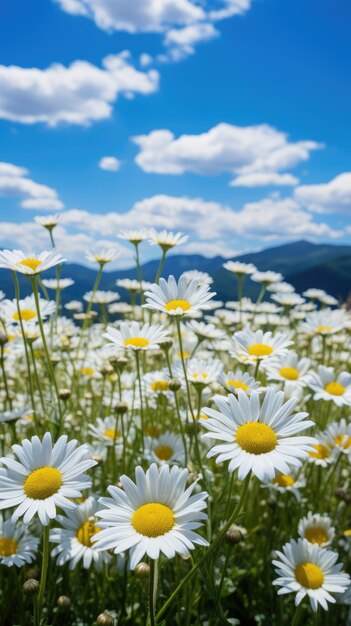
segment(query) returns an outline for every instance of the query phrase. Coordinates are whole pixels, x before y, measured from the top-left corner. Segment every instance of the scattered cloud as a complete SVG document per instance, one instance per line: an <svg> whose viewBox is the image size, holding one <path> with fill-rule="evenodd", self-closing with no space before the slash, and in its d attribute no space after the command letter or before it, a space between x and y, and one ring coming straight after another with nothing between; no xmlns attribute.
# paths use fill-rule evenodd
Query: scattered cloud
<svg viewBox="0 0 351 626"><path fill-rule="evenodd" d="M316 212L334 214L351 214L351 172L347 172L339 175L327 183L308 185L303 185L296 188L294 194L296 199L307 208L311 211Z"/></svg>
<svg viewBox="0 0 351 626"><path fill-rule="evenodd" d="M46 69L30 68L0 65L0 118L25 124L44 123L53 127L63 122L68 124L85 125L111 117L113 105L121 94L130 98L137 94L149 95L158 89L159 75L155 69L144 72L137 70L132 64L129 51L125 51L115 55L108 55L103 59L101 68L86 61L77 60L67 67L61 64L54 64Z"/></svg>
<svg viewBox="0 0 351 626"><path fill-rule="evenodd" d="M105 156L100 159L99 163L99 167L103 170L115 172L119 170L121 166L121 161L115 157L113 156Z"/></svg>
<svg viewBox="0 0 351 626"><path fill-rule="evenodd" d="M10 163L0 162L0 196L7 198L21 198L20 206L25 209L48 210L52 210L57 211L62 209L64 205L59 198L56 190L52 188L34 181L28 176L29 173L27 169Z"/></svg>
<svg viewBox="0 0 351 626"><path fill-rule="evenodd" d="M155 130L146 135L141 135L131 138L141 150L135 160L139 167L146 172L152 173L178 175L189 172L204 175L215 175L228 173L234 176L231 185L248 187L272 185L295 185L299 180L286 171L309 159L310 152L323 146L314 141L306 141L290 142L286 134L267 124L243 127L221 123L208 131L197 135L182 135L177 138L169 129Z"/></svg>

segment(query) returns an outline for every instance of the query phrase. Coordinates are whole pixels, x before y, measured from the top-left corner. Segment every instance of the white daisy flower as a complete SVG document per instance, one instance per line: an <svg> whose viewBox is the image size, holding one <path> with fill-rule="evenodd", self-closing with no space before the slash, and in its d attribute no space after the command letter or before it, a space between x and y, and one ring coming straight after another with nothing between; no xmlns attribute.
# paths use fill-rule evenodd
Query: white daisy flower
<svg viewBox="0 0 351 626"><path fill-rule="evenodd" d="M12 521L17 521L22 515L26 525L37 513L42 524L47 525L51 519L56 518L56 506L65 509L76 508L69 498L81 497L81 490L89 488L91 483L83 472L97 464L88 457L88 445L77 446L78 441L74 440L67 442L67 436L61 436L53 447L51 434L47 432L44 436L42 441L35 435L31 440L25 439L21 445L13 445L12 450L19 461L3 456L0 461L7 469L0 469L0 509L16 507L12 515Z"/></svg>
<svg viewBox="0 0 351 626"><path fill-rule="evenodd" d="M108 263L113 261L117 259L121 255L121 251L111 248L109 249L103 249L96 251L86 253L85 257L90 261L97 262L101 267Z"/></svg>
<svg viewBox="0 0 351 626"><path fill-rule="evenodd" d="M154 230L149 231L149 243L152 245L158 245L165 251L166 251L176 246L184 243L188 240L188 236L180 232L174 233L170 231L164 230L157 232Z"/></svg>
<svg viewBox="0 0 351 626"><path fill-rule="evenodd" d="M205 284L209 285L213 284L213 279L207 272L203 272L198 270L188 270L183 273L183 274L186 278L188 283L189 283L194 279L196 279L199 283L200 284Z"/></svg>
<svg viewBox="0 0 351 626"><path fill-rule="evenodd" d="M274 336L271 331L265 332L261 330L253 331L248 329L241 331L235 332L233 336L234 342L234 350L230 351L231 356L243 362L252 363L256 363L258 360L263 361L286 354L288 347L293 344L288 335L283 333L276 333Z"/></svg>
<svg viewBox="0 0 351 626"><path fill-rule="evenodd" d="M183 442L181 437L171 432L167 431L156 438L149 437L145 437L144 441L145 450L144 455L147 460L151 462L155 462L161 465L165 463L172 465L177 463L184 466L185 458Z"/></svg>
<svg viewBox="0 0 351 626"><path fill-rule="evenodd" d="M298 386L306 386L308 379L308 374L310 369L311 361L307 357L300 358L296 352L289 350L286 354L269 361L265 367L268 380L275 380Z"/></svg>
<svg viewBox="0 0 351 626"><path fill-rule="evenodd" d="M344 327L347 319L346 312L340 309L333 310L329 309L324 310L315 311L306 317L305 322L301 323L300 330L308 335L325 336L331 335L340 332Z"/></svg>
<svg viewBox="0 0 351 626"><path fill-rule="evenodd" d="M43 279L42 282L44 286L48 289L58 290L63 290L75 284L75 281L69 278L62 278L58 279L58 281L55 277L54 279Z"/></svg>
<svg viewBox="0 0 351 626"><path fill-rule="evenodd" d="M208 416L209 420L201 420L201 423L209 432L202 436L212 439L217 439L226 443L214 446L208 453L208 457L217 456L216 462L230 461L228 470L232 472L238 467L238 476L241 481L251 470L263 483L273 479L277 471L288 475L290 466L301 467L301 459L306 458L308 452L316 441L313 437L295 435L314 425L312 421L304 419L309 415L304 412L291 414L297 403L296 399L291 399L284 403L284 393L269 389L260 407L260 395L254 390L249 398L244 391L237 389L238 399L232 393L227 397L215 396L214 401L220 411L209 408L203 409L203 413Z"/></svg>
<svg viewBox="0 0 351 626"><path fill-rule="evenodd" d="M145 292L146 302L145 307L154 310L158 310L173 316L188 314L207 308L207 302L217 294L209 291L209 285L202 285L195 279L188 284L186 278L183 274L177 283L176 279L171 275L167 280L160 278L159 285L153 284L148 291Z"/></svg>
<svg viewBox="0 0 351 626"><path fill-rule="evenodd" d="M64 307L65 308L69 311L80 312L83 310L83 305L80 301L76 300L72 300L65 304Z"/></svg>
<svg viewBox="0 0 351 626"><path fill-rule="evenodd" d="M142 325L135 321L129 323L125 322L120 323L119 329L109 326L107 328L107 332L102 335L111 342L108 346L123 348L130 350L153 350L159 348L159 342L160 342L168 337L167 331L160 325L151 325L147 323Z"/></svg>
<svg viewBox="0 0 351 626"><path fill-rule="evenodd" d="M88 292L83 295L83 299L88 302L92 301L95 304L110 304L120 299L120 295L118 293L111 291L96 290L94 294L93 290Z"/></svg>
<svg viewBox="0 0 351 626"><path fill-rule="evenodd" d="M57 226L60 221L62 217L62 215L56 214L55 215L37 216L34 217L34 221L41 226L45 228L50 231L51 231Z"/></svg>
<svg viewBox="0 0 351 626"><path fill-rule="evenodd" d="M252 274L251 279L255 282L261 283L267 286L271 284L272 283L282 282L283 278L282 274L272 271L256 271L256 272Z"/></svg>
<svg viewBox="0 0 351 626"><path fill-rule="evenodd" d="M188 381L194 383L194 384L209 385L217 380L223 367L222 362L217 359L208 360L193 358L186 361L186 372ZM184 372L181 363L177 363L174 368L174 373L176 377L182 380L184 377Z"/></svg>
<svg viewBox="0 0 351 626"><path fill-rule="evenodd" d="M39 539L28 532L27 526L21 522L14 525L10 518L5 521L1 513L0 516L0 565L22 567L23 565L32 563L35 558L38 549Z"/></svg>
<svg viewBox="0 0 351 626"><path fill-rule="evenodd" d="M295 292L295 288L290 284L286 282L275 282L277 283L272 283L268 285L267 290L272 293L287 294L292 294Z"/></svg>
<svg viewBox="0 0 351 626"><path fill-rule="evenodd" d="M59 515L57 520L61 526L53 528L50 532L50 542L58 544L51 552L52 557L58 556L57 561L57 565L62 566L69 561L69 569L73 570L80 561L83 561L83 569L89 569L93 563L98 572L102 569L104 564L108 564L112 558L107 552L97 551L94 546L91 540L94 535L100 530L96 517L98 506L97 502L93 497L89 497L72 511L68 511L65 516Z"/></svg>
<svg viewBox="0 0 351 626"><path fill-rule="evenodd" d="M94 453L105 458L107 449L114 446L121 450L123 445L123 434L121 428L120 419L118 423L119 428L116 428L116 418L113 416L108 416L104 418L97 418L95 424L88 424L88 428L96 443L93 449ZM129 430L129 437L131 433Z"/></svg>
<svg viewBox="0 0 351 626"><path fill-rule="evenodd" d="M223 267L227 270L231 272L241 276L254 274L257 270L256 266L251 263L245 263L237 261L228 261L223 263Z"/></svg>
<svg viewBox="0 0 351 626"><path fill-rule="evenodd" d="M196 320L190 320L186 325L188 329L195 333L199 339L204 340L215 340L222 339L225 335L224 330L217 328L213 323L208 323L200 322Z"/></svg>
<svg viewBox="0 0 351 626"><path fill-rule="evenodd" d="M318 368L318 373L311 372L308 378L308 385L314 392L314 399L317 400L333 401L338 407L345 406L351 406L351 374L347 372L341 372L337 376L333 367L326 367L321 364Z"/></svg>
<svg viewBox="0 0 351 626"><path fill-rule="evenodd" d="M207 546L208 542L194 531L200 527L207 516L203 511L206 507L207 492L202 492L191 495L196 486L196 482L185 489L189 471L176 466L170 467L165 463L160 469L154 464L145 472L139 465L135 471L136 483L132 482L126 475L120 477L123 489L111 486L107 489L112 498L101 498L100 503L107 508L96 514L103 520L98 524L104 529L94 536L95 548L99 550L114 549L115 555L131 549L130 566L133 570L146 554L152 559L158 559L161 552L169 559L178 554L187 557L196 544Z"/></svg>
<svg viewBox="0 0 351 626"><path fill-rule="evenodd" d="M119 279L116 281L116 285L121 288L131 292L140 292L140 290L145 291L151 287L152 283L144 281L141 282L135 279L132 279L126 278L124 279Z"/></svg>
<svg viewBox="0 0 351 626"><path fill-rule="evenodd" d="M49 251L44 251L38 254L29 251L27 254L20 250L0 250L0 267L6 268L19 273L31 276L39 274L65 261L65 260L55 248Z"/></svg>
<svg viewBox="0 0 351 626"><path fill-rule="evenodd" d="M326 514L321 515L308 512L307 516L303 517L298 524L298 533L301 538L306 540L311 544L317 544L321 547L325 547L331 544L335 536L335 529L332 525L332 519Z"/></svg>
<svg viewBox="0 0 351 626"><path fill-rule="evenodd" d="M337 450L349 455L351 454L351 423L342 418L339 422L334 422L328 426L325 432L326 439L331 449L336 448Z"/></svg>
<svg viewBox="0 0 351 626"><path fill-rule="evenodd" d="M28 407L25 407L21 408L17 408L1 413L0 411L0 423L15 421L20 420L18 419L28 418L28 416L33 416L33 409L32 409Z"/></svg>
<svg viewBox="0 0 351 626"><path fill-rule="evenodd" d="M298 306L304 303L305 301L299 294L293 293L276 293L271 296L272 300L279 303L281 306L286 307L291 307Z"/></svg>
<svg viewBox="0 0 351 626"><path fill-rule="evenodd" d="M0 304L0 316L5 322L13 324L14 323L19 323L21 318L23 322L37 322L38 320L37 312L34 295L30 295L19 301L20 316L19 314L16 300L3 300ZM54 301L49 301L39 298L39 306L42 320L56 312L56 305Z"/></svg>
<svg viewBox="0 0 351 626"><path fill-rule="evenodd" d="M236 393L239 388L248 395L249 395L255 390L259 389L260 383L256 381L254 377L243 371L239 369L234 370L236 371L230 371L226 373L220 373L218 378L218 382L228 391L232 393Z"/></svg>
<svg viewBox="0 0 351 626"><path fill-rule="evenodd" d="M316 435L317 439L317 443L312 446L312 450L308 452L308 462L313 464L324 468L336 461L335 449L331 449L328 441L326 436L322 433Z"/></svg>
<svg viewBox="0 0 351 626"><path fill-rule="evenodd" d="M277 473L273 479L268 483L261 486L268 487L272 491L278 492L282 494L290 493L294 495L297 501L300 502L301 498L300 489L304 488L306 484L304 478L300 477L299 472L297 468L293 468L289 473L290 474Z"/></svg>
<svg viewBox="0 0 351 626"><path fill-rule="evenodd" d="M155 371L147 373L143 377L144 389L148 395L158 395L160 394L165 395L168 397L172 397L173 393L169 389L169 381L170 377L167 370L163 370L159 371Z"/></svg>
<svg viewBox="0 0 351 626"><path fill-rule="evenodd" d="M302 295L305 296L305 297L313 300L320 299L320 297L324 296L326 293L324 290L315 288L309 288L303 292Z"/></svg>
<svg viewBox="0 0 351 626"><path fill-rule="evenodd" d="M279 577L272 584L279 586L278 594L296 593L295 604L298 605L307 595L313 611L317 611L319 603L323 609L328 610L328 602L335 603L335 598L330 594L342 593L347 589L350 583L350 578L348 574L342 572L342 564L337 564L338 553L321 548L318 544L311 545L306 539L291 540L283 546L282 552L277 552L278 560L273 560L273 564Z"/></svg>
<svg viewBox="0 0 351 626"><path fill-rule="evenodd" d="M118 238L129 241L131 243L135 245L138 245L143 241L148 238L149 234L147 230L143 229L137 229L133 230L125 230L120 232L118 236Z"/></svg>

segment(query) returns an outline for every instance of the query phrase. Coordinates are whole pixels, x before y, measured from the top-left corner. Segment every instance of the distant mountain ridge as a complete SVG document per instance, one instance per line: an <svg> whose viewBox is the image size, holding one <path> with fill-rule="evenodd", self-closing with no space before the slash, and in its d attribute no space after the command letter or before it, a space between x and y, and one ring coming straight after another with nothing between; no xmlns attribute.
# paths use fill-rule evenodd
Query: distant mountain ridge
<svg viewBox="0 0 351 626"><path fill-rule="evenodd" d="M261 271L271 270L279 272L300 292L310 287L322 288L338 299L345 300L351 291L351 246L326 244L316 244L303 240L237 256L234 260L254 264ZM213 278L217 298L225 301L236 298L236 278L223 268L223 263L229 259L219 256L208 258L198 255L179 255L167 256L162 276L173 274L177 277L186 270L194 269L209 273ZM63 302L73 299L81 299L84 293L91 290L96 276L96 271L79 264L65 264L61 276L73 278L75 285L63 291ZM128 299L128 293L116 287L116 280L120 278L137 278L136 268L103 272L100 289L118 290L123 300ZM7 297L14 298L14 292L11 272L0 269L0 290L4 291ZM147 281L154 281L159 263L159 259L146 262L142 267L143 278ZM248 279L245 283L245 293L253 298L257 294L259 287ZM30 280L21 277L21 296L31 293ZM51 278L55 276L55 269L45 272L45 277Z"/></svg>

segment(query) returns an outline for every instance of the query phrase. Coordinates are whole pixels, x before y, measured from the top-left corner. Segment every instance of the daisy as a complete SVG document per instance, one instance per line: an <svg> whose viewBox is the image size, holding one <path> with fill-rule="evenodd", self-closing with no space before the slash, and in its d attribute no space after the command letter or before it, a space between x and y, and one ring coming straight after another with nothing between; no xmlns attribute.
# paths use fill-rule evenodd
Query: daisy
<svg viewBox="0 0 351 626"><path fill-rule="evenodd" d="M90 261L97 262L102 268L106 264L115 260L121 255L121 252L115 249L111 248L109 249L102 249L98 251L89 252L84 256Z"/></svg>
<svg viewBox="0 0 351 626"><path fill-rule="evenodd" d="M159 371L155 371L147 373L143 376L143 380L146 393L152 395L156 394L157 395L162 394L171 397L172 393L169 389L169 381L170 377L167 370L163 370Z"/></svg>
<svg viewBox="0 0 351 626"><path fill-rule="evenodd" d="M65 304L64 306L68 311L81 312L83 309L83 305L80 301L76 300L72 300Z"/></svg>
<svg viewBox="0 0 351 626"><path fill-rule="evenodd" d="M256 271L256 272L252 274L251 279L255 282L261 283L266 286L267 286L273 283L282 282L283 278L282 274L272 271Z"/></svg>
<svg viewBox="0 0 351 626"><path fill-rule="evenodd" d="M25 524L21 523L14 524L10 518L5 521L1 513L0 516L0 565L4 565L10 567L14 565L21 568L23 565L32 563L35 558L38 549L39 539L29 533Z"/></svg>
<svg viewBox="0 0 351 626"><path fill-rule="evenodd" d="M92 301L95 304L110 304L120 299L119 294L115 292L109 291L96 290L95 292L91 291L84 294L83 299L88 302Z"/></svg>
<svg viewBox="0 0 351 626"><path fill-rule="evenodd" d="M112 498L103 498L99 501L106 508L96 514L103 520L98 524L104 529L94 536L95 548L99 550L114 549L115 555L131 549L130 569L134 569L146 554L152 559L158 559L161 552L169 559L177 554L188 557L195 544L207 546L208 542L194 531L200 527L207 516L203 511L206 507L207 492L202 492L191 495L196 485L195 481L186 490L186 483L189 473L187 469L181 469L175 466L171 468L165 463L160 469L154 464L145 472L139 465L135 471L136 483L132 482L127 476L123 475L120 479L123 489L111 486L107 489Z"/></svg>
<svg viewBox="0 0 351 626"><path fill-rule="evenodd" d="M40 216L36 216L35 215L34 220L36 223L50 231L51 231L57 226L60 221L62 216L58 214L54 215Z"/></svg>
<svg viewBox="0 0 351 626"><path fill-rule="evenodd" d="M34 295L30 295L23 299L19 300L18 306L16 300L3 300L0 304L0 316L6 323L20 323L20 318L25 322L37 322L38 320L37 312ZM55 302L45 300L39 297L39 306L42 319L44 319L56 312L56 306ZM20 314L19 316L18 307L20 310Z"/></svg>
<svg viewBox="0 0 351 626"><path fill-rule="evenodd" d="M159 285L153 284L145 294L147 303L143 306L153 310L158 310L166 313L172 316L178 316L195 312L207 308L207 302L217 294L209 291L209 285L201 285L195 278L188 285L186 277L182 274L177 284L176 279L171 275L167 280L160 278Z"/></svg>
<svg viewBox="0 0 351 626"><path fill-rule="evenodd" d="M37 513L42 524L46 525L56 517L56 506L65 509L73 509L76 505L69 499L81 497L81 490L89 488L91 484L84 472L97 463L88 457L88 445L77 446L77 441L73 440L67 443L67 436L61 436L53 447L51 433L46 433L42 441L36 436L32 437L31 441L25 439L21 445L13 445L12 449L18 461L11 458L3 457L0 461L7 468L0 470L1 477L0 492L0 509L16 507L11 519L14 523L24 514L24 523L28 524Z"/></svg>
<svg viewBox="0 0 351 626"><path fill-rule="evenodd" d="M308 512L307 516L300 520L298 526L298 533L301 538L306 540L311 544L317 544L321 547L325 547L331 544L335 536L335 529L332 525L332 519L327 515L313 514Z"/></svg>
<svg viewBox="0 0 351 626"><path fill-rule="evenodd" d="M287 474L280 473L278 472L272 480L268 483L262 486L267 487L272 491L278 492L281 494L292 493L295 497L298 503L301 499L300 489L305 487L305 480L298 476L299 473L296 467Z"/></svg>
<svg viewBox="0 0 351 626"><path fill-rule="evenodd" d="M317 443L313 444L312 448L308 453L308 462L324 468L333 463L336 459L335 449L331 449L327 437L323 434L318 434L317 437Z"/></svg>
<svg viewBox="0 0 351 626"><path fill-rule="evenodd" d="M203 409L203 413L208 416L208 420L199 421L209 432L202 436L212 439L217 439L226 443L214 446L208 453L208 457L217 456L216 463L229 460L229 471L233 472L238 467L238 476L241 481L251 470L261 481L266 482L273 479L277 471L289 475L289 466L301 467L301 459L305 458L316 440L306 436L294 436L298 433L314 425L312 421L304 419L309 415L304 412L291 414L297 403L297 399L291 399L284 403L284 393L269 389L260 407L259 394L254 390L249 398L244 391L238 389L238 400L232 393L227 397L215 396L214 401L220 411L209 408Z"/></svg>
<svg viewBox="0 0 351 626"><path fill-rule="evenodd" d="M292 294L295 292L295 288L290 284L286 282L277 282L275 283L271 283L267 288L268 291L272 293L287 294ZM305 302L304 299L303 302Z"/></svg>
<svg viewBox="0 0 351 626"><path fill-rule="evenodd" d="M290 342L288 334L278 333L272 336L272 332L264 332L261 330L253 331L248 329L234 333L233 337L235 345L234 350L229 354L239 360L245 360L249 363L255 363L258 361L264 361L285 354L289 346L293 344L293 341Z"/></svg>
<svg viewBox="0 0 351 626"><path fill-rule="evenodd" d="M112 557L106 552L99 552L95 549L91 539L100 529L96 517L98 506L97 502L93 497L89 497L72 511L68 511L65 516L59 515L57 520L61 526L50 530L50 542L58 544L51 552L52 557L58 556L57 561L57 565L62 566L69 561L69 569L73 570L80 561L83 561L83 569L89 569L92 564L100 572L104 564L108 564Z"/></svg>
<svg viewBox="0 0 351 626"><path fill-rule="evenodd" d="M124 348L128 350L154 350L159 348L159 343L167 337L167 331L165 331L161 325L151 325L147 323L142 325L135 321L129 323L125 322L120 323L119 330L111 326L107 327L107 331L103 336L111 342L108 345L115 348L117 347Z"/></svg>
<svg viewBox="0 0 351 626"><path fill-rule="evenodd" d="M339 422L335 422L329 425L326 430L325 433L328 443L331 449L335 448L340 451L348 455L351 454L351 423L346 422L346 421L343 417Z"/></svg>
<svg viewBox="0 0 351 626"><path fill-rule="evenodd" d="M0 250L0 266L25 275L34 276L65 261L65 260L56 249L52 249L50 252L44 251L37 255L33 251L26 254L20 250Z"/></svg>
<svg viewBox="0 0 351 626"><path fill-rule="evenodd" d="M186 362L186 372L188 381L194 384L209 385L217 380L221 372L223 365L218 359L213 359L210 361L196 358L192 358ZM181 363L180 363L175 366L174 371L175 376L180 379L184 379L184 374Z"/></svg>
<svg viewBox="0 0 351 626"><path fill-rule="evenodd" d="M43 279L42 282L44 286L48 289L61 290L65 289L75 284L75 281L69 278L62 278L58 279Z"/></svg>
<svg viewBox="0 0 351 626"><path fill-rule="evenodd" d="M194 279L199 280L197 281L201 284L205 284L210 285L213 283L213 279L208 273L196 270L188 270L183 273L187 280L188 284Z"/></svg>
<svg viewBox="0 0 351 626"><path fill-rule="evenodd" d="M343 564L337 563L338 553L321 548L318 544L311 545L306 539L292 540L283 546L283 551L276 553L279 560L273 560L273 564L279 577L272 584L279 586L278 595L290 593L296 593L295 604L298 605L308 595L313 612L317 611L318 604L328 611L328 602L335 603L334 593L343 593L348 587L350 583L350 578L348 574L341 572Z"/></svg>
<svg viewBox="0 0 351 626"><path fill-rule="evenodd" d="M295 385L306 386L308 379L308 374L311 363L310 359L304 357L300 359L295 351L290 350L285 354L267 363L265 370L266 371L268 380L276 380Z"/></svg>
<svg viewBox="0 0 351 626"><path fill-rule="evenodd" d="M116 285L121 288L131 292L140 292L140 290L145 291L150 288L150 286L153 284L148 282L144 281L141 282L135 279L130 279L127 278L123 279L119 279L116 281Z"/></svg>
<svg viewBox="0 0 351 626"><path fill-rule="evenodd" d="M351 374L347 372L341 372L337 376L333 367L327 367L320 365L318 368L318 373L313 372L309 375L308 382L308 386L315 392L314 399L317 400L333 401L338 407L345 406L351 406Z"/></svg>
<svg viewBox="0 0 351 626"><path fill-rule="evenodd" d="M221 373L218 377L218 382L228 391L232 393L236 393L240 389L246 393L247 395L251 394L253 390L257 390L260 386L260 383L256 381L254 377L249 375L248 373L238 369L234 371L230 371L226 373Z"/></svg>
<svg viewBox="0 0 351 626"><path fill-rule="evenodd" d="M148 232L144 229L138 229L134 230L129 230L121 231L118 236L121 239L126 240L135 245L138 245L143 241L149 236Z"/></svg>
<svg viewBox="0 0 351 626"><path fill-rule="evenodd" d="M157 232L153 230L149 232L149 243L152 245L159 245L162 249L165 252L174 247L182 244L186 242L189 237L180 232L175 233L165 230L160 231L162 232Z"/></svg>
<svg viewBox="0 0 351 626"><path fill-rule="evenodd" d="M237 261L228 261L223 263L223 267L227 270L241 276L254 274L257 270L256 266L251 263L245 263Z"/></svg>
<svg viewBox="0 0 351 626"><path fill-rule="evenodd" d="M101 456L105 456L106 449L115 446L122 447L123 445L122 431L116 427L116 418L113 416L108 416L104 418L97 418L95 424L88 424L88 429L96 441L100 444L99 449L94 448L94 453L98 454Z"/></svg>
<svg viewBox="0 0 351 626"><path fill-rule="evenodd" d="M337 333L343 329L346 321L346 314L344 310L339 309L335 310L327 309L326 310L316 311L312 312L301 325L299 329L309 335L324 336L331 335Z"/></svg>
<svg viewBox="0 0 351 626"><path fill-rule="evenodd" d="M222 339L225 335L224 330L217 328L213 323L207 324L209 323L200 322L196 320L191 320L186 324L187 328L196 334L199 340L215 340Z"/></svg>
<svg viewBox="0 0 351 626"><path fill-rule="evenodd" d="M272 300L276 301L277 302L284 307L291 307L298 306L304 303L305 301L299 294L293 293L276 293L271 296Z"/></svg>
<svg viewBox="0 0 351 626"><path fill-rule="evenodd" d="M157 463L161 465L165 463L172 465L176 463L184 465L185 458L183 442L181 437L168 431L155 438L149 437L145 437L145 457L148 461Z"/></svg>

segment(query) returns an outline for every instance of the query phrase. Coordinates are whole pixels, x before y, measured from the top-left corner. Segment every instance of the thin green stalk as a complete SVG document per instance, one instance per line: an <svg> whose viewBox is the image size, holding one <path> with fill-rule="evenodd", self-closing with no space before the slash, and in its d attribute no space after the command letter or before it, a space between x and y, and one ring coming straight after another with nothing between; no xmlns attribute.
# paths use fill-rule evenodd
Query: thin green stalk
<svg viewBox="0 0 351 626"><path fill-rule="evenodd" d="M49 540L50 524L44 527L43 540L43 547L42 566L41 571L40 584L38 598L38 626L40 626L41 620L44 597L46 585L47 574L49 558Z"/></svg>
<svg viewBox="0 0 351 626"><path fill-rule="evenodd" d="M233 512L228 521L212 543L197 562L182 580L157 614L156 617L156 623L160 620L167 610L184 587L188 583L199 568L207 559L210 555L216 551L222 542L227 531L236 520L246 500L250 479L250 472L245 478L239 500Z"/></svg>
<svg viewBox="0 0 351 626"><path fill-rule="evenodd" d="M4 383L6 396L5 401L5 409L7 406L7 402L9 405L11 411L12 409L12 400L10 395L9 390L6 371L5 367L4 356L4 346L5 345L1 344L1 353L0 360Z"/></svg>
<svg viewBox="0 0 351 626"><path fill-rule="evenodd" d="M158 561L150 558L150 565L149 588L149 614L150 626L155 626L156 622L155 620L156 604L157 591L158 575Z"/></svg>
<svg viewBox="0 0 351 626"><path fill-rule="evenodd" d="M165 260L167 252L168 251L163 249L162 252L162 256L159 265L155 280L155 283L158 284L161 276Z"/></svg>
<svg viewBox="0 0 351 626"><path fill-rule="evenodd" d="M185 435L181 416L180 411L178 397L176 391L173 391L174 395L176 410L180 432L184 449L184 456L185 454L184 462L186 468L188 461L188 455L187 444ZM173 375L168 350L164 353L166 353L166 360L169 374L172 379Z"/></svg>
<svg viewBox="0 0 351 626"><path fill-rule="evenodd" d="M139 350L135 351L136 358L137 374L139 390L140 402L140 408L141 424L142 438L141 436L142 442L142 449L144 453L144 417L143 398L142 389L141 376L140 361L139 354Z"/></svg>
<svg viewBox="0 0 351 626"><path fill-rule="evenodd" d="M300 602L295 611L291 626L297 626L300 620L301 615L303 610L302 602Z"/></svg>

